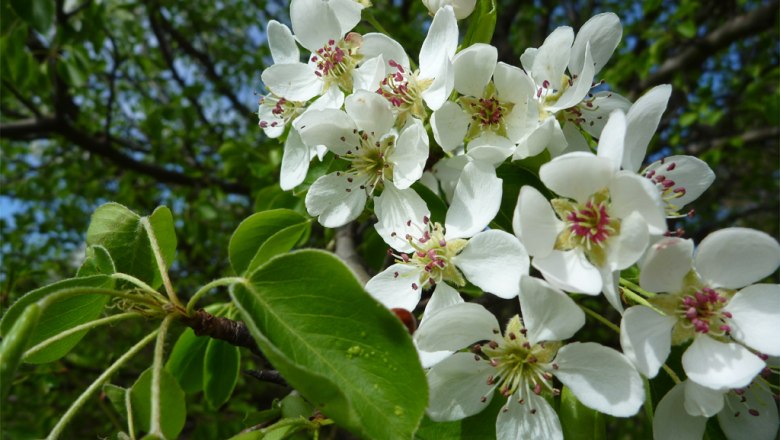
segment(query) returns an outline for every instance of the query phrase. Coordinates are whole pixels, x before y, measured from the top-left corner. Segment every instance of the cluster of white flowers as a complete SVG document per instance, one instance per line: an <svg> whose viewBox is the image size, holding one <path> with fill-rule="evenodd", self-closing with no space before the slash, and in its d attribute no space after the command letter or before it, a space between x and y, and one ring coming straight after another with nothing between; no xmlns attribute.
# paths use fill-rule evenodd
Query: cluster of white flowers
<svg viewBox="0 0 780 440"><path fill-rule="evenodd" d="M560 422L548 399L560 393L559 383L567 387L585 406L621 418L635 414L646 399L641 375L652 379L667 360L672 345L690 344L681 360L687 378L659 403L653 431L657 439L702 438L706 418L716 415L729 438L775 438L779 421L772 396L778 393L762 378L770 372L771 356L780 356L780 285L754 284L780 267L780 244L765 233L737 228L715 232L698 245L667 232L667 218L676 217L714 181L714 174L703 161L687 156L668 157L639 170L672 92L669 85L654 87L633 103L594 81L621 41L622 25L614 13L594 15L576 34L571 27L558 27L539 48L528 48L519 59L522 68L498 61L497 48L479 43L459 48L458 21L472 13L476 0L423 0L433 16L416 64L400 44L384 33L357 34L351 30L360 22L363 3L352 0L291 0L291 29L275 20L268 24L267 35L274 63L261 74L268 93L261 100L258 115L266 136L285 138L280 181L286 191L303 183L311 161L331 153L339 164L308 187L306 209L325 227L341 227L367 211L376 217L375 229L389 246L393 263L369 281L365 289L385 306L413 312L426 297L422 322L414 337L430 382L429 418L439 421L462 419L482 411L498 391L506 400L496 422L497 438L563 438ZM620 340L623 352L591 342L566 342L585 324L585 314L568 293L600 295L622 314ZM501 206L503 182L496 172L498 165L543 154L550 158L537 172L543 187L522 186L512 220L513 234L490 226ZM503 299L519 298L521 314L511 319L503 330L493 314L480 305L463 301L458 290L469 284ZM432 219L428 205L413 187L417 181L450 205L442 224ZM621 270L639 268L638 285L621 277Z"/></svg>

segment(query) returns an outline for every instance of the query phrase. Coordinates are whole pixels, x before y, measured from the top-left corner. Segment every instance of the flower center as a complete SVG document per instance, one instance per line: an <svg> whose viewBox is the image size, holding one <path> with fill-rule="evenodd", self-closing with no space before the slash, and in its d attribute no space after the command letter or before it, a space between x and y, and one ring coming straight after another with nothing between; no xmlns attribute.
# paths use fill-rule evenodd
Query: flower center
<svg viewBox="0 0 780 440"><path fill-rule="evenodd" d="M409 114L423 121L427 115L422 98L422 92L428 88L432 83L432 79L418 79L419 69L411 74L404 69L405 68L393 60L389 60L388 64L395 69L395 73L390 73L380 84L377 93L385 97L397 110L397 126L403 126Z"/></svg>
<svg viewBox="0 0 780 440"><path fill-rule="evenodd" d="M500 393L506 397L516 395L520 404L524 403L526 396L531 392L539 396L545 390L557 396L561 391L553 387L551 370L557 369L557 365L552 362L562 344L558 342L542 342L532 345L526 337L526 331L519 316L515 315L510 321L506 329L506 334L500 342L492 341L476 348L477 352L485 355L492 366L496 368L496 373L488 378L488 385L496 384Z"/></svg>
<svg viewBox="0 0 780 440"><path fill-rule="evenodd" d="M514 104L510 102L503 102L497 98L494 84L491 80L486 87L483 97L479 98L464 96L459 99L461 106L470 116L471 120L467 137L469 139L473 139L479 136L482 132L490 131L502 136L507 137L506 116L512 111Z"/></svg>
<svg viewBox="0 0 780 440"><path fill-rule="evenodd" d="M413 289L432 287L444 280L460 286L465 285L465 280L454 264L452 264L452 260L466 245L467 241L462 239L447 241L444 236L444 228L438 223L432 223L427 216L422 219L424 227L419 229L420 234L415 237L410 234L405 237L414 250L409 254L403 253L395 254L392 250L388 250L389 255L395 257L397 263L409 264L420 268L420 277L412 285ZM412 226L412 220L407 220L407 226ZM395 231L390 235L395 236Z"/></svg>
<svg viewBox="0 0 780 440"><path fill-rule="evenodd" d="M361 189L367 189L370 195L375 188L383 183L386 178L392 180L393 166L387 159L394 149L396 139L394 134L389 134L376 141L373 133L359 131L359 144L342 155L335 156L351 163L348 170L343 173L347 175L347 181L352 184L357 178ZM352 191L348 187L347 192Z"/></svg>
<svg viewBox="0 0 780 440"><path fill-rule="evenodd" d="M354 32L348 34L342 39L337 42L332 39L328 41L326 45L316 51L311 58L311 62L315 64L316 68L315 74L324 80L325 86L323 90L327 90L331 84L337 84L343 91L352 91L353 86L352 81L352 72L356 67L363 57L358 52L363 40L362 36Z"/></svg>
<svg viewBox="0 0 780 440"><path fill-rule="evenodd" d="M304 111L304 103L296 101L289 101L284 98L278 97L272 94L261 97L260 104L261 109L259 112L261 118L258 125L262 128L275 127L281 125L285 125ZM262 119L263 115L268 113L262 111L263 108L270 108L270 111L272 119Z"/></svg>
<svg viewBox="0 0 780 440"><path fill-rule="evenodd" d="M726 336L731 330L730 326L726 323L726 319L733 317L730 312L722 310L729 300L728 292L720 292L714 289L707 287L703 287L699 289L691 289L693 292L681 296L676 313L683 327L692 328L696 333L709 334L716 336Z"/></svg>
<svg viewBox="0 0 780 440"><path fill-rule="evenodd" d="M611 237L619 234L620 226L620 220L611 216L609 210L609 195L608 190L604 189L591 196L584 204L577 204L567 199L552 199L552 205L558 216L565 224L565 228L558 236L556 243L556 249L567 250L578 248L583 250L591 262L599 266L603 265L606 260L606 248Z"/></svg>
<svg viewBox="0 0 780 440"><path fill-rule="evenodd" d="M667 164L662 160L659 165L654 167L645 169L643 175L648 179L655 184L662 196L665 206L665 211L668 217L680 217L684 215L679 213L680 206L675 205L675 201L686 194L686 189L667 177L663 172L669 172L675 169L677 164L673 162Z"/></svg>

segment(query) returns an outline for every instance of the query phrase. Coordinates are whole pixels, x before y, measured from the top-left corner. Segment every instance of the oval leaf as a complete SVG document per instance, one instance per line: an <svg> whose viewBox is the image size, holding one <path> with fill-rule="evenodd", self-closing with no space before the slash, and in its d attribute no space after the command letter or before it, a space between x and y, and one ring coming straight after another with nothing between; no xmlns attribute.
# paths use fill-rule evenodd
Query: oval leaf
<svg viewBox="0 0 780 440"><path fill-rule="evenodd" d="M176 439L184 426L186 415L185 395L175 379L166 370L161 369L160 386L161 430L166 439ZM151 399L152 369L147 369L138 379L130 390L131 404L134 422L139 431L146 432L150 431L151 413Z"/></svg>
<svg viewBox="0 0 780 440"><path fill-rule="evenodd" d="M96 245L94 246L89 246L86 251L86 256L85 260L80 267L77 273L77 277L85 277L95 275L110 275L115 273L116 269L113 261L109 253L104 246Z"/></svg>
<svg viewBox="0 0 780 440"><path fill-rule="evenodd" d="M561 399L559 415L565 439L580 440L602 440L606 438L606 432L605 421L603 415L597 411L583 405L574 395L567 386L562 388Z"/></svg>
<svg viewBox="0 0 780 440"><path fill-rule="evenodd" d="M420 422L427 404L427 383L411 338L398 319L366 293L348 268L330 253L314 250L304 250L276 257L251 274L247 283L233 285L231 295L255 340L273 365L292 386L311 402L340 425L362 437L376 439L409 439Z"/></svg>
<svg viewBox="0 0 780 440"><path fill-rule="evenodd" d="M306 222L293 225L283 229L274 234L266 240L258 250L246 269L246 272L251 272L275 256L290 251L304 237L308 234L311 228L311 222Z"/></svg>
<svg viewBox="0 0 780 440"><path fill-rule="evenodd" d="M215 409L221 407L230 398L238 380L240 364L240 352L239 348L221 340L211 339L205 352L203 367L203 388L205 397L210 406Z"/></svg>
<svg viewBox="0 0 780 440"><path fill-rule="evenodd" d="M306 218L292 210L284 209L277 209L269 211L259 212L242 221L232 236L229 243L229 260L236 274L242 274L246 272L262 245L276 233L290 226L307 222Z"/></svg>
<svg viewBox="0 0 780 440"><path fill-rule="evenodd" d="M31 304L24 311L8 333L3 339L0 345L0 401L4 401L11 387L16 370L30 338L34 332L39 319L41 311L37 304Z"/></svg>
<svg viewBox="0 0 780 440"><path fill-rule="evenodd" d="M178 339L173 348L166 364L166 368L179 383L185 393L194 393L203 390L203 370L204 358L209 341L209 337L200 337L196 336L191 328L187 328Z"/></svg>

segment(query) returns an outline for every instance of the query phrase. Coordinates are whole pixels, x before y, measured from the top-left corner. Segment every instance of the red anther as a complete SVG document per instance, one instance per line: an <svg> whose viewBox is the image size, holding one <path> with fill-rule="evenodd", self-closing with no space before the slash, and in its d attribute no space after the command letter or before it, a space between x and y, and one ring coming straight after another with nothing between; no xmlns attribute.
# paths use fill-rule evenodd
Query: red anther
<svg viewBox="0 0 780 440"><path fill-rule="evenodd" d="M538 383L537 382L534 386L533 391L536 395L540 395L542 389L540 384Z"/></svg>
<svg viewBox="0 0 780 440"><path fill-rule="evenodd" d="M755 409L752 408L748 410L748 411L751 415L756 417L760 415L759 411Z"/></svg>
<svg viewBox="0 0 780 440"><path fill-rule="evenodd" d="M413 290L417 290L419 287L416 283L412 283L411 287L412 287Z"/></svg>
<svg viewBox="0 0 780 440"><path fill-rule="evenodd" d="M496 349L498 347L498 343L495 341L489 341L488 346L492 349Z"/></svg>
<svg viewBox="0 0 780 440"><path fill-rule="evenodd" d="M542 84L542 87L545 88L549 88L550 84L551 83L547 80L544 80Z"/></svg>
<svg viewBox="0 0 780 440"><path fill-rule="evenodd" d="M390 310L395 314L408 330L409 334L414 334L417 328L417 322L415 317L408 311L404 309L400 308L394 308Z"/></svg>
<svg viewBox="0 0 780 440"><path fill-rule="evenodd" d="M675 169L676 167L676 163L673 162L667 166L666 169L667 171L671 171Z"/></svg>

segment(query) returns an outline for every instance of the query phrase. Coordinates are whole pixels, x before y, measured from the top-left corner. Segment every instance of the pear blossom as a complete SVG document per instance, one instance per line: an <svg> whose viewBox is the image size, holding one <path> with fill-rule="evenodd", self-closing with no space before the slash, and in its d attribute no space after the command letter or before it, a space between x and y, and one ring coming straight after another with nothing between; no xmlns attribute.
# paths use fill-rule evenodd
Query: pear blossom
<svg viewBox="0 0 780 440"><path fill-rule="evenodd" d="M681 213L682 208L698 198L715 181L715 175L707 163L693 156L681 155L676 155L663 158L650 164L642 170L641 174L655 184L662 196L665 206L666 215L671 218L685 216L687 213Z"/></svg>
<svg viewBox="0 0 780 440"><path fill-rule="evenodd" d="M306 112L299 120L297 126L302 143L310 147L323 144L338 157L350 163L348 169L331 173L317 179L309 189L305 202L310 215L317 216L320 223L327 227L338 227L354 219L362 212L368 197L372 196L376 189L394 187L405 189L421 177L428 154L428 141L427 134L420 121L408 125L400 132L394 128L394 119L390 104L379 95L368 91L359 91L347 97L345 104L345 111L330 109Z"/></svg>
<svg viewBox="0 0 780 440"><path fill-rule="evenodd" d="M554 386L553 378L557 378L586 406L614 416L627 417L637 412L645 398L641 378L628 360L619 352L595 343L562 343L585 324L584 314L569 296L538 279L523 275L519 295L522 318L516 316L510 319L502 336L496 318L480 305L472 303L453 304L434 314L420 326L416 334L417 347L430 351L449 350L453 352L471 346L471 352L456 352L434 365L427 373L430 391L428 414L435 421L458 420L478 413L488 406L497 390L506 400L496 422L497 438L503 440L526 438L564 439L558 415L543 396L558 395L561 391Z"/></svg>
<svg viewBox="0 0 780 440"><path fill-rule="evenodd" d="M403 308L411 311L418 305L423 289L433 287L445 282L457 286L463 286L467 280L484 290L503 298L511 298L517 295L520 276L528 271L529 261L526 251L515 237L503 231L484 229L497 213L501 199L501 179L497 178L492 167L478 163L469 163L464 169L456 188L452 204L447 212L444 225L431 221L428 206L412 189L399 190L390 186L375 200L375 211L379 221L375 226L378 233L396 252L390 251L396 262L366 283L366 290L388 308Z"/></svg>
<svg viewBox="0 0 780 440"><path fill-rule="evenodd" d="M647 291L659 293L647 301L664 315L640 304L626 310L621 322L621 344L625 353L646 377L654 377L670 352L670 346L692 342L683 355L682 364L689 380L707 388L718 390L745 387L765 366L765 361L756 352L774 356L780 355L780 284L751 284L774 272L780 264L780 245L766 233L743 228L728 228L711 234L702 241L694 256L692 241L674 237L667 238L652 246L640 264L640 286Z"/></svg>
<svg viewBox="0 0 780 440"><path fill-rule="evenodd" d="M476 0L422 0L423 3L429 11L431 15L435 15L438 11L447 6L451 6L454 10L454 14L457 19L461 20L469 16L473 11L476 5Z"/></svg>
<svg viewBox="0 0 780 440"><path fill-rule="evenodd" d="M619 312L623 309L617 290L615 278L618 272L634 264L644 253L651 235L661 235L667 230L661 197L651 182L631 172L619 169L625 130L625 117L619 110L612 114L599 142L598 155L582 152L569 153L555 158L541 167L539 173L541 181L551 190L560 196L549 202L540 191L530 186L521 188L513 218L513 228L533 259L532 263L552 285L567 291L596 295L603 291L607 299Z"/></svg>

